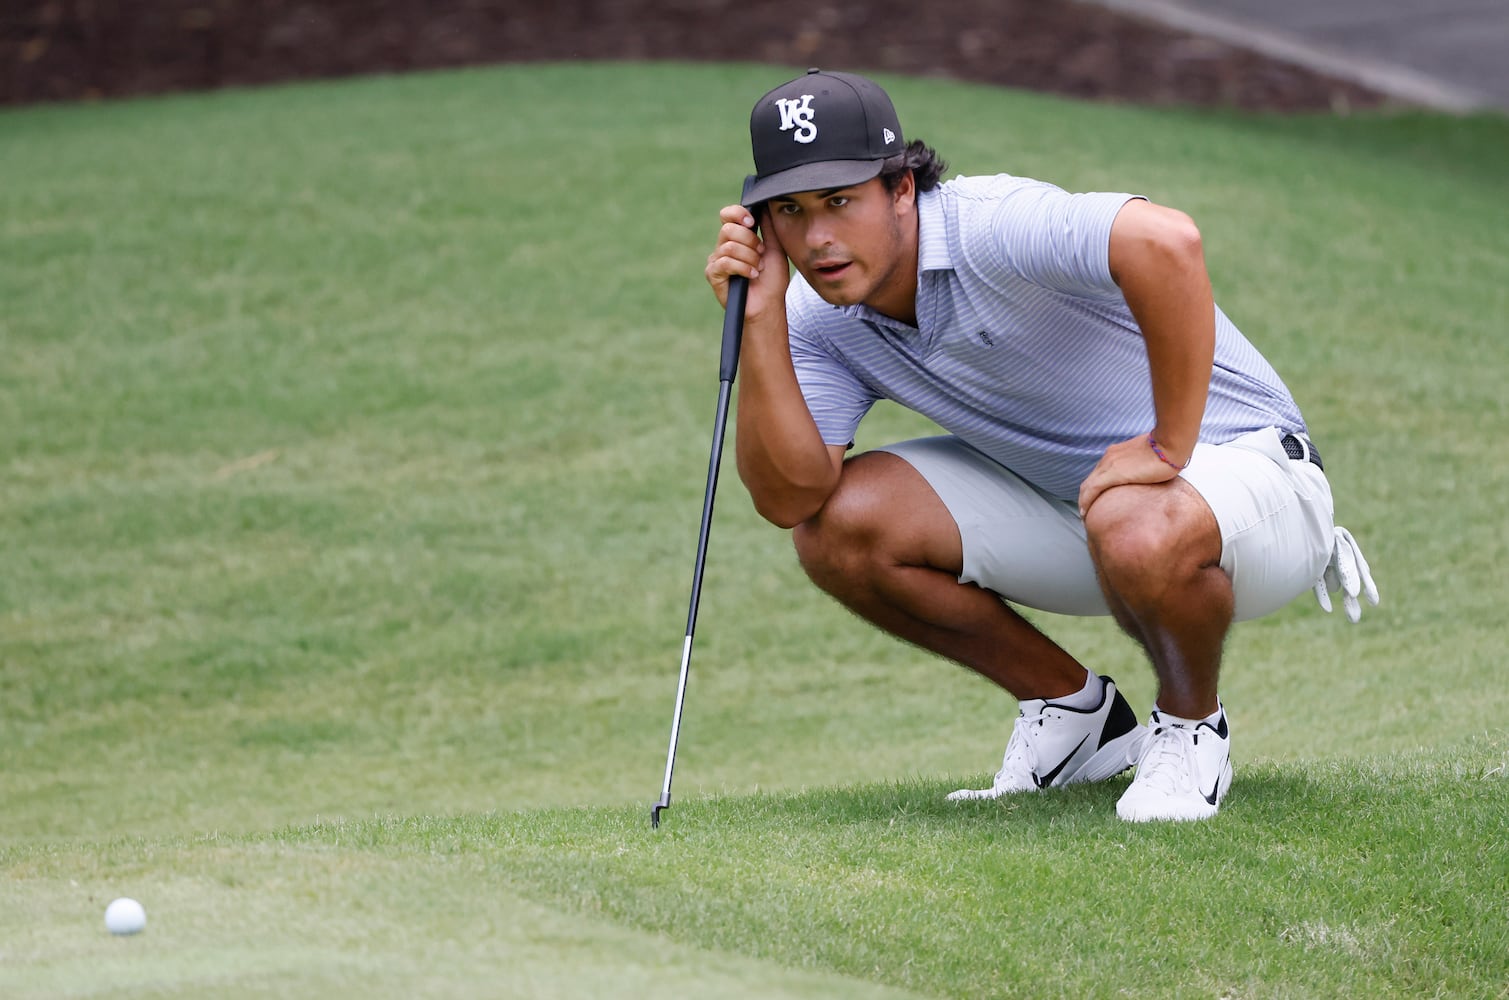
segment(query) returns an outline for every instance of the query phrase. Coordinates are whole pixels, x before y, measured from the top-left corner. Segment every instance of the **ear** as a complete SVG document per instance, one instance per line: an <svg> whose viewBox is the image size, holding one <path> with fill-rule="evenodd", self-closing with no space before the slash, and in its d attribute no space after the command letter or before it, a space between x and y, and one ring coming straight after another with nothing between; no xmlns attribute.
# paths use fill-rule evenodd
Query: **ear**
<svg viewBox="0 0 1509 1000"><path fill-rule="evenodd" d="M898 215L909 214L915 206L916 194L915 176L909 169L899 180L892 193L894 206Z"/></svg>

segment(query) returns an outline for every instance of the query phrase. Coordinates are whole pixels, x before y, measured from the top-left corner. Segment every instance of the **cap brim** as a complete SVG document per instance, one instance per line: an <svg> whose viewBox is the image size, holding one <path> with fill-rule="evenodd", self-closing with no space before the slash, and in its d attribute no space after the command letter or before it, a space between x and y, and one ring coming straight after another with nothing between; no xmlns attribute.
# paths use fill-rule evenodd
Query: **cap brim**
<svg viewBox="0 0 1509 1000"><path fill-rule="evenodd" d="M800 192L829 190L848 187L868 181L879 175L885 162L881 159L868 160L835 160L800 165L762 178L752 178L752 183L746 183L742 202L747 207L776 198Z"/></svg>

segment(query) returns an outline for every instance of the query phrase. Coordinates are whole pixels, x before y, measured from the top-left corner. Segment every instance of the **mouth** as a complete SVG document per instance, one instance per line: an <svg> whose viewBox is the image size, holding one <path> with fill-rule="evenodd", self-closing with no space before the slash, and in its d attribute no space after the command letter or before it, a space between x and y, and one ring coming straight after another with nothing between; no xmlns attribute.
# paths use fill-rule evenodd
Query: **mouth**
<svg viewBox="0 0 1509 1000"><path fill-rule="evenodd" d="M814 264L812 268L815 273L829 280L835 280L842 276L852 266L852 262L844 261L840 262L828 262Z"/></svg>

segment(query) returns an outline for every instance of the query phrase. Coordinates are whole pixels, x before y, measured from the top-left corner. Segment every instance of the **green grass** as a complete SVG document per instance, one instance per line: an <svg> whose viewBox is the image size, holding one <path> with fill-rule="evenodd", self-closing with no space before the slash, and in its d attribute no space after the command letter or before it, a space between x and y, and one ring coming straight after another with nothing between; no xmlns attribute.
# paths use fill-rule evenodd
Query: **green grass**
<svg viewBox="0 0 1509 1000"><path fill-rule="evenodd" d="M1324 449L1343 521L1362 539L1385 600L1355 628L1303 601L1232 634L1222 689L1235 723L1237 783L1219 821L1187 830L1128 829L1110 817L1114 786L956 810L940 794L991 769L1014 707L980 681L876 635L812 592L780 532L760 523L730 471L718 502L672 810L658 834L645 821L661 780L713 411L719 313L700 276L717 212L747 171L744 112L784 69L661 65L517 67L0 113L0 868L0 996L378 995L1143 996L1505 995L1509 788L1505 782L1504 585L1509 274L1501 180L1509 121L1424 115L1282 118L1100 106L936 81L885 78L904 118L962 172L1014 171L1080 189L1134 190L1190 211L1202 226L1219 301L1286 376ZM1109 622L1040 617L1045 628L1147 707L1150 673ZM100 920L113 894L142 898L151 922L140 938L110 940ZM862 427L862 446L926 430L917 418L886 406Z"/></svg>
<svg viewBox="0 0 1509 1000"><path fill-rule="evenodd" d="M1506 747L1477 742L1461 749L1371 762L1251 766L1218 824L1169 828L1125 825L1112 814L1121 783L961 808L941 800L950 784L934 780L697 800L652 836L641 808L553 809L519 813L375 818L256 833L11 849L2 856L21 884L20 907L35 922L6 927L13 990L94 992L171 982L170 995L316 995L334 985L401 993L555 996L672 992L724 996L1494 996L1509 973L1509 847L1502 838ZM138 942L79 932L97 919L104 893L81 888L80 879L112 890L150 892L162 913Z"/></svg>

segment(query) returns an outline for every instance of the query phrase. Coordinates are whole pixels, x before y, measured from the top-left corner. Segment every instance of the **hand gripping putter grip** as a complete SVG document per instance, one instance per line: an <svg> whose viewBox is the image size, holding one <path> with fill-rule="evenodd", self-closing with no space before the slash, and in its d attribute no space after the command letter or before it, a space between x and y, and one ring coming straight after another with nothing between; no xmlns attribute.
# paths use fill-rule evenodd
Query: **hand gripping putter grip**
<svg viewBox="0 0 1509 1000"><path fill-rule="evenodd" d="M732 386L736 375L743 332L749 280L739 275L730 279L723 325L719 375L720 383L711 449L681 662L661 796L651 812L651 828L659 828L661 812L670 807L672 778L679 736L701 587ZM746 196L754 179L750 177L745 181L744 192Z"/></svg>

